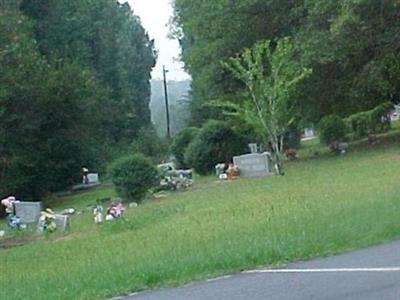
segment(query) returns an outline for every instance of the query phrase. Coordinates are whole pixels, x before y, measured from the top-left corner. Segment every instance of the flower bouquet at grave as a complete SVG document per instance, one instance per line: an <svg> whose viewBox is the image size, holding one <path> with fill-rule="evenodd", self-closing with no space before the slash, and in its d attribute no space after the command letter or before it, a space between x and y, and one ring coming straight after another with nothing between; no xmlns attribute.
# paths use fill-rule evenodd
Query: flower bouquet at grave
<svg viewBox="0 0 400 300"><path fill-rule="evenodd" d="M10 228L15 229L19 229L21 225L21 221L19 217L15 215L15 209L14 204L20 202L13 196L9 196L9 197L2 199L0 203L4 206L5 206L5 210L7 215L8 224Z"/></svg>
<svg viewBox="0 0 400 300"><path fill-rule="evenodd" d="M41 212L41 216L39 220L39 227L42 232L53 232L56 230L57 226L55 222L56 217L55 216L54 212L50 209L46 209L46 210Z"/></svg>

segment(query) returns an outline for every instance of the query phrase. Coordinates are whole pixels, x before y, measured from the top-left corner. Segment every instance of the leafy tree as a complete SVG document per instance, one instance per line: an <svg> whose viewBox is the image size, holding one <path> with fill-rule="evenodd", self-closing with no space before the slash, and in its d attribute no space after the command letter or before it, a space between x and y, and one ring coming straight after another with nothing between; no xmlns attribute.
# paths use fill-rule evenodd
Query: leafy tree
<svg viewBox="0 0 400 300"><path fill-rule="evenodd" d="M259 0L249 0L233 1L221 0L205 1L175 0L174 5L175 16L173 20L172 29L173 34L180 42L182 49L182 58L185 63L185 67L192 76L192 85L193 99L192 106L192 125L200 125L209 118L220 118L220 114L212 108L204 105L207 101L235 95L237 91L241 91L243 87L226 69L221 68L220 61L224 61L260 40L271 39L289 35L292 27L299 22L301 14L299 1Z"/></svg>
<svg viewBox="0 0 400 300"><path fill-rule="evenodd" d="M239 56L235 58L231 58L225 65L234 75L246 85L249 97L245 98L243 102L237 104L237 112L241 114L246 121L251 123L257 128L259 132L263 132L265 137L272 147L277 173L283 176L283 162L282 160L284 135L288 128L294 121L294 110L295 104L292 97L296 89L296 85L311 73L310 69L303 68L294 62L294 48L292 43L287 37L278 41L274 50L270 41L262 42L255 44L253 48L247 49Z"/></svg>
<svg viewBox="0 0 400 300"><path fill-rule="evenodd" d="M39 199L44 193L66 187L77 179L75 175L83 164L93 164L102 157L96 152L98 143L97 139L100 120L96 104L103 98L102 88L91 77L90 72L75 64L64 62L53 66L39 54L35 41L32 37L30 22L23 16L16 14L0 15L0 63L2 67L0 74L0 182L0 194L14 193L28 199Z"/></svg>
<svg viewBox="0 0 400 300"><path fill-rule="evenodd" d="M35 35L42 53L50 60L67 60L74 61L92 70L92 74L109 93L109 99L102 107L104 115L107 116L103 124L103 132L112 143L129 145L141 127L146 127L150 125L150 111L149 107L150 97L150 73L155 63L155 54L153 42L149 39L138 18L132 12L128 4L124 4L111 0L80 0L76 1L62 0L39 0L35 1L23 0L21 4L21 10L35 21Z"/></svg>
<svg viewBox="0 0 400 300"><path fill-rule="evenodd" d="M203 105L211 100L226 98L238 100L244 86L220 66L220 61L224 61L261 40L276 40L286 36L291 37L297 52L296 60L313 69L313 73L299 84L297 91L293 97L299 101L299 114L304 121L317 123L324 115L337 114L344 118L356 112L368 110L386 101L400 102L400 50L397 38L399 30L400 1L350 0L320 0L298 1L258 0L228 1L224 0L204 1L176 0L174 4L175 8L175 16L172 28L173 34L180 40L182 51L182 59L188 72L192 75L193 81L192 123L200 125L210 116L214 118L224 118L215 108Z"/></svg>

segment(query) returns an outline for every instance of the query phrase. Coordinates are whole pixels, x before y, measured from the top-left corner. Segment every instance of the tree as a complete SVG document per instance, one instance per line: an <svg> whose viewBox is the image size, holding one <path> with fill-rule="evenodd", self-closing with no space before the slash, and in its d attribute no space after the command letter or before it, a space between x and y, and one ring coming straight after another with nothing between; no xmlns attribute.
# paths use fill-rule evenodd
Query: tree
<svg viewBox="0 0 400 300"><path fill-rule="evenodd" d="M52 66L39 52L33 38L30 23L27 18L19 14L0 15L0 64L2 68L0 75L0 159L0 195L14 193L23 198L36 200L48 192L64 188L75 181L83 164L97 165L102 158L99 148L102 143L98 141L100 120L98 110L98 106L107 94L92 77L89 71L74 63L62 62Z"/></svg>
<svg viewBox="0 0 400 300"><path fill-rule="evenodd" d="M64 0L23 0L21 4L21 10L34 21L35 36L41 53L49 60L62 60L73 61L92 71L92 76L98 80L109 93L109 100L101 107L106 118L103 124L103 131L112 144L123 145L129 145L136 136L140 128L150 126L150 111L149 107L150 97L150 73L155 64L156 55L153 44L142 26L138 17L134 15L127 3L121 4L117 1L111 0L78 0L74 1Z"/></svg>
<svg viewBox="0 0 400 300"><path fill-rule="evenodd" d="M400 10L400 1L352 0L309 0L305 1L257 0L243 0L239 1L223 0L204 1L174 0L175 15L173 25L173 34L180 40L185 67L192 77L192 122L199 126L210 116L217 119L222 117L216 110L204 105L207 101L223 98L239 98L243 88L228 71L220 67L220 60L224 61L261 40L276 40L286 36L291 37L297 51L296 59L313 69L313 73L299 84L297 99L301 99L299 115L307 123L317 123L323 116L334 114L346 117L357 112L371 109L388 100L394 103L400 103L400 47L398 42Z"/></svg>
<svg viewBox="0 0 400 300"><path fill-rule="evenodd" d="M279 39L275 47L271 41L261 42L254 45L251 49L247 49L239 56L230 59L228 63L225 63L225 67L233 73L235 77L244 83L248 92L248 97L236 105L237 111L246 121L251 123L260 132L264 133L265 138L271 144L277 174L283 175L283 162L282 160L284 135L288 128L294 120L294 112L295 104L292 97L296 89L296 85L310 74L312 70L299 66L294 60L294 48L292 42L287 38Z"/></svg>
<svg viewBox="0 0 400 300"><path fill-rule="evenodd" d="M150 125L149 101L150 97L150 73L155 61L154 48L139 20L133 13L128 4L122 4L114 0L78 0L74 1L60 0L7 0L0 3L0 195L14 193L25 199L39 200L46 193L62 189L77 182L82 164L99 171L104 170L104 165L118 152L122 153L128 149L140 130Z"/></svg>
<svg viewBox="0 0 400 300"><path fill-rule="evenodd" d="M203 1L181 0L174 0L174 17L172 27L173 34L180 42L182 50L182 57L186 69L192 76L192 92L193 100L191 104L192 116L192 124L198 126L211 117L216 119L222 116L211 108L204 105L207 101L227 96L231 98L242 88L228 70L221 68L220 61L224 61L240 52L246 47L250 47L259 40L272 39L290 35L290 31L299 21L302 13L300 1L262 0L243 0L239 1L215 0Z"/></svg>

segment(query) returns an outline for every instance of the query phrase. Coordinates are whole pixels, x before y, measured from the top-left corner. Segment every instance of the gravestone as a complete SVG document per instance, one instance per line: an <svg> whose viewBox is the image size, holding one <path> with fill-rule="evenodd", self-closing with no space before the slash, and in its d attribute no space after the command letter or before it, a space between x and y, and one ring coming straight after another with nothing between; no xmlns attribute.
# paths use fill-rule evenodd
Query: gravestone
<svg viewBox="0 0 400 300"><path fill-rule="evenodd" d="M56 223L57 229L57 230L61 230L65 231L65 230L69 229L70 224L69 220L69 215L65 215L57 214L56 213L54 222Z"/></svg>
<svg viewBox="0 0 400 300"><path fill-rule="evenodd" d="M306 138L310 138L315 137L315 133L313 128L305 128L303 134L305 139Z"/></svg>
<svg viewBox="0 0 400 300"><path fill-rule="evenodd" d="M87 175L88 183L89 184L94 184L99 183L99 178L98 173L90 173Z"/></svg>
<svg viewBox="0 0 400 300"><path fill-rule="evenodd" d="M256 143L250 143L248 144L250 151L250 153L257 153L258 151L258 147Z"/></svg>
<svg viewBox="0 0 400 300"><path fill-rule="evenodd" d="M270 153L266 152L260 154L256 153L247 154L233 157L233 163L238 166L239 171L239 175L245 177L258 177L263 176L272 175L271 168Z"/></svg>
<svg viewBox="0 0 400 300"><path fill-rule="evenodd" d="M41 202L18 202L14 204L15 210L15 214L20 218L21 224L32 224L37 223L40 217L41 207Z"/></svg>

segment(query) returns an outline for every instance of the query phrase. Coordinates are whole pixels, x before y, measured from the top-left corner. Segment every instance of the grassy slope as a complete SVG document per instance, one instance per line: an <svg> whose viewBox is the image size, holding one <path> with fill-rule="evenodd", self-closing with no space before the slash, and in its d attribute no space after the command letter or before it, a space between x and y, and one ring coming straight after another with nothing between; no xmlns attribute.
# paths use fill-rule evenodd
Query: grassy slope
<svg viewBox="0 0 400 300"><path fill-rule="evenodd" d="M0 251L1 268L0 277L0 299L99 299L122 293L163 285L170 285L258 266L278 264L318 256L328 255L398 237L400 233L400 223L397 218L400 207L398 176L400 168L400 152L397 145L379 147L373 150L357 151L338 157L326 156L322 158L295 162L288 165L286 176L257 179L242 179L232 182L203 181L191 190L157 202L153 202L129 211L125 220L97 226L92 224L90 212L73 218L71 234L64 237L52 237L21 247ZM98 195L84 194L87 199L110 195L113 190L100 190Z"/></svg>

